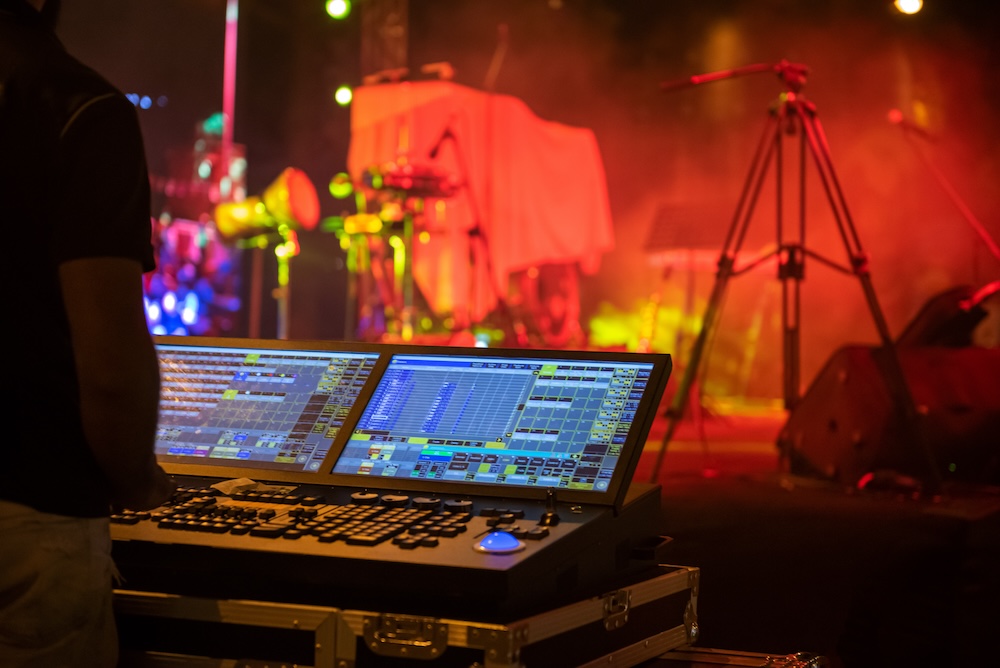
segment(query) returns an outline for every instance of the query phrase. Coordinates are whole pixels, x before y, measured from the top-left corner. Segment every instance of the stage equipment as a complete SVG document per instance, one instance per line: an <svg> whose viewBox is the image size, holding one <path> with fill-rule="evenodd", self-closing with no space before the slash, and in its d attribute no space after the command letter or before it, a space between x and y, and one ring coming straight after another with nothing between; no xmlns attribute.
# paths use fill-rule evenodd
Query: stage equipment
<svg viewBox="0 0 1000 668"><path fill-rule="evenodd" d="M180 486L172 500L150 513L123 511L111 518L115 560L129 589L177 596L264 601L500 622L617 590L623 583L644 580L660 565L670 540L663 536L660 486L634 482L634 473L670 371L670 355L608 351L508 350L372 343L156 337L159 366L171 380L162 391L156 459Z"/></svg>
<svg viewBox="0 0 1000 668"><path fill-rule="evenodd" d="M458 175L459 189L448 199L430 199L423 213L427 235L420 234L412 263L414 285L432 313L449 329L460 329L462 324L483 325L496 315L496 323L506 325L504 314L493 314L507 296L514 274L551 264L575 265L582 274L595 274L603 254L615 245L602 158L593 131L540 119L521 101L510 96L476 90L447 81L412 81L358 87L351 109L351 139L347 167L355 182L361 182L372 165L406 162L415 165L430 163L447 173ZM489 239L488 259L482 246Z"/></svg>
<svg viewBox="0 0 1000 668"><path fill-rule="evenodd" d="M210 222L173 218L163 213L154 223L153 245L157 263L156 271L144 276L144 297L148 326L152 334L219 336L234 336L241 305L240 292L240 255L231 245L224 243Z"/></svg>
<svg viewBox="0 0 1000 668"><path fill-rule="evenodd" d="M405 200L410 199L447 198L453 196L461 186L456 177L434 166L428 165L418 165L405 163L390 163L370 167L363 177L363 185L374 190L385 190L396 199Z"/></svg>
<svg viewBox="0 0 1000 668"><path fill-rule="evenodd" d="M115 605L124 665L148 666L152 658L169 654L169 663L154 665L177 665L206 656L213 657L211 665L344 667L399 666L487 666L491 668L522 668L526 666L640 666L671 649L689 645L698 639L697 600L700 570L692 567L662 565L646 577L619 583L615 590L543 610L528 617L505 617L498 621L479 613L460 619L428 615L402 614L395 608L342 609L334 607L247 600L221 600L129 590L115 590ZM782 664L782 668L812 668L813 664Z"/></svg>
<svg viewBox="0 0 1000 668"><path fill-rule="evenodd" d="M892 484L923 477L925 462L913 451L908 429L895 409L885 373L885 349L850 345L835 352L795 408L778 437L778 445L787 456L791 473L832 480L849 487ZM1000 484L1000 393L996 392L1000 375L1000 349L932 346L900 347L895 350L921 416L921 427L942 479L994 485Z"/></svg>
<svg viewBox="0 0 1000 668"><path fill-rule="evenodd" d="M939 346L957 348L973 345L976 328L989 316L984 303L1000 293L1000 281L995 281L978 290L968 285L959 286L945 291L929 299L897 338L897 346L903 347L926 346Z"/></svg>
<svg viewBox="0 0 1000 668"><path fill-rule="evenodd" d="M348 175L336 175L329 187L338 199L355 194L357 213L324 220L324 229L336 233L346 254L349 273L347 331L353 331L363 340L374 340L385 334L409 341L414 337L416 315L413 258L416 234L430 234L425 223L426 200L442 200L452 197L460 187L456 177L432 165L418 165L401 161L369 166L355 185Z"/></svg>
<svg viewBox="0 0 1000 668"><path fill-rule="evenodd" d="M713 211L707 215L703 207L682 207L675 205L662 205L654 217L644 249L650 264L660 270L660 279L650 293L641 316L637 351L646 352L654 349L654 342L658 336L665 337L666 343L679 355L696 336L699 322L695 304L700 278L705 277L715 268L718 256L717 241L704 224L705 217L714 217ZM753 363L758 356L763 305L771 296L768 290L760 290L753 318L744 331L733 332L733 340L738 342L738 349L724 341L722 346L728 353L716 368L725 368L725 379L714 378L716 388L726 387L731 396L747 394ZM692 386L689 410L704 453L709 454L705 428L706 408L703 403L704 384L709 371L706 366L701 377ZM674 327L662 333L657 331L664 300L664 290L670 283L683 288L682 307L673 307ZM744 263L752 261L760 251L742 251L734 260ZM761 273L771 270L776 263L772 261L755 264L755 271ZM707 349L715 349L719 342L710 341Z"/></svg>
<svg viewBox="0 0 1000 668"><path fill-rule="evenodd" d="M245 176L246 172L245 147L238 144L230 146L228 164L223 163L218 131L221 126L221 113L197 124L195 135L190 145L168 149L165 175L152 175L150 182L154 210L159 211L154 221L153 244L158 267L145 280L146 311L150 331L155 334L190 334L206 336L235 335L239 328L240 315L243 311L241 295L241 253L231 243L226 243L211 220L213 209L222 201L245 198L246 194Z"/></svg>
<svg viewBox="0 0 1000 668"><path fill-rule="evenodd" d="M238 202L223 202L216 207L214 217L218 231L225 239L232 240L264 234L283 234L283 230L313 230L319 222L319 202L315 188L305 172L289 166L258 196L250 197Z"/></svg>
<svg viewBox="0 0 1000 668"><path fill-rule="evenodd" d="M783 60L776 64L759 64L692 77L676 82L663 83L663 89L669 89L762 72L775 72L786 89L770 108L765 129L757 148L719 258L716 279L684 373L667 412L668 423L652 473L652 481L658 478L667 447L684 412L690 390L699 374L704 350L717 323L728 281L772 258L777 258L777 272L782 288L783 390L785 409L793 410L800 399L800 284L804 278L806 259L812 258L840 272L853 275L858 279L881 342L883 374L893 407L908 433L908 443L917 449L916 456L923 464L921 475L925 491L932 492L940 486L940 476L934 457L918 423L920 418L895 351L895 347L871 280L867 255L863 249L836 175L826 138L814 104L801 95L808 73L808 67ZM814 162L849 260L849 266L843 266L806 247L805 184L810 156ZM736 267L735 262L743 243L764 179L773 160L776 188L776 249L742 267ZM798 220L793 233L786 230L783 204L785 135L798 135ZM790 453L782 451L782 460L787 463Z"/></svg>
<svg viewBox="0 0 1000 668"><path fill-rule="evenodd" d="M468 260L470 268L484 267L490 293L488 297L494 300L503 318L507 334L519 345L525 345L524 327L512 317L507 300L507 291L497 284L492 253L475 193L470 184L470 172L463 149L454 129L456 119L453 115L445 124L440 136L428 152L428 157L435 161L443 146L448 142L452 143L461 186L465 191L471 215L471 225L467 228L468 244ZM458 314L452 329L457 331L469 328L473 323L472 309L468 309L465 313ZM468 282L468 304L481 303L484 298L477 293L481 287L479 281L473 280ZM488 184L492 179L492 175L488 174L486 180ZM532 268L536 277L538 273L537 268Z"/></svg>
<svg viewBox="0 0 1000 668"><path fill-rule="evenodd" d="M975 330L989 315L984 303L998 294L1000 281L977 290L970 286L956 286L929 299L896 339L896 347L905 376L923 420L922 427L943 479L1000 484L1000 452L995 443L1000 432L1000 394L996 390L1000 373L1000 349L974 346ZM779 435L779 447L789 454L790 470L795 473L822 477L850 485L881 483L895 476L920 475L919 462L906 447L906 432L892 408L879 358L881 350L860 346L847 346L836 352L818 375Z"/></svg>
<svg viewBox="0 0 1000 668"><path fill-rule="evenodd" d="M272 244L277 262L278 287L272 293L278 304L277 335L281 340L287 338L290 259L298 254L299 250L297 231L315 229L319 220L319 201L315 188L305 172L289 166L266 188L262 195L235 202L224 202L216 206L214 213L215 226L222 238L254 253L250 288L251 302L248 324L251 336L258 336L260 320L260 302L262 290L262 251Z"/></svg>

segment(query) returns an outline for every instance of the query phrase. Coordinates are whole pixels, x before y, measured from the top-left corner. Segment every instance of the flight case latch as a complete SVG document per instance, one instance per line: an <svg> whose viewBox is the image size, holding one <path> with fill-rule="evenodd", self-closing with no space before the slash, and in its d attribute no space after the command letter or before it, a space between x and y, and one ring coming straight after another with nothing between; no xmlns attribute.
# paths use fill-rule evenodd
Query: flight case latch
<svg viewBox="0 0 1000 668"><path fill-rule="evenodd" d="M619 590L608 594L603 597L603 619L605 628L609 631L623 627L627 623L631 602L631 590Z"/></svg>
<svg viewBox="0 0 1000 668"><path fill-rule="evenodd" d="M365 616L363 624L364 641L371 651L380 656L426 660L437 658L446 650L448 641L448 625L428 618L393 615Z"/></svg>

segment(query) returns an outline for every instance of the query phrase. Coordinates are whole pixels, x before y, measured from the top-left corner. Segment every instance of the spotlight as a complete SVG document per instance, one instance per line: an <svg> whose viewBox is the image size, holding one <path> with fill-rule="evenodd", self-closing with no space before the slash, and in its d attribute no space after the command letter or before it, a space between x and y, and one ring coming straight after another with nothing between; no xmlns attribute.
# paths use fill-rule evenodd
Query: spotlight
<svg viewBox="0 0 1000 668"><path fill-rule="evenodd" d="M237 245L249 249L263 250L270 242L274 242L274 252L278 267L278 288L271 292L277 301L278 318L277 337L282 340L288 337L288 325L289 261L299 253L297 233L298 229L313 230L319 222L319 202L317 193L311 181L302 171L288 166L259 197L252 197L240 202L227 202L218 205L215 210L216 229L223 238L237 241ZM251 326L256 326L256 316L259 312L261 277L261 257L258 252L254 257L251 284L254 288L251 297Z"/></svg>
<svg viewBox="0 0 1000 668"><path fill-rule="evenodd" d="M327 0L326 5L326 10L329 16L335 19L340 20L346 19L350 15L351 9L351 4L350 0Z"/></svg>
<svg viewBox="0 0 1000 668"><path fill-rule="evenodd" d="M346 85L340 85L334 93L334 98L338 105L343 106L347 106L353 101L353 92L351 87Z"/></svg>
<svg viewBox="0 0 1000 668"><path fill-rule="evenodd" d="M331 180L329 186L329 190L332 196L338 199L344 199L350 196L354 191L353 183L349 174L342 172L335 175Z"/></svg>
<svg viewBox="0 0 1000 668"><path fill-rule="evenodd" d="M215 220L218 231L227 240L271 232L282 234L282 230L314 229L319 221L319 201L315 188L303 171L288 166L259 197L251 197L239 202L226 202L218 205L215 210Z"/></svg>
<svg viewBox="0 0 1000 668"><path fill-rule="evenodd" d="M923 4L923 0L894 0L894 5L899 12L910 15L918 13L922 8Z"/></svg>

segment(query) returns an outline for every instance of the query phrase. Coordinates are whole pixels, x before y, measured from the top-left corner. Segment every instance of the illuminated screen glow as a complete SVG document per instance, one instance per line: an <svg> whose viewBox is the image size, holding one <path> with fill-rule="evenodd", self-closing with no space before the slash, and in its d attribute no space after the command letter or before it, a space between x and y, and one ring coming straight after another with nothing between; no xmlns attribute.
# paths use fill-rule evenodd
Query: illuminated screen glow
<svg viewBox="0 0 1000 668"><path fill-rule="evenodd" d="M378 353L313 350L280 350L156 344L161 368L161 403L155 450L160 462L220 466L238 466L271 470L317 472L378 359Z"/></svg>
<svg viewBox="0 0 1000 668"><path fill-rule="evenodd" d="M596 360L396 354L391 359L332 473L526 487L555 488L607 492L653 368L651 363Z"/></svg>

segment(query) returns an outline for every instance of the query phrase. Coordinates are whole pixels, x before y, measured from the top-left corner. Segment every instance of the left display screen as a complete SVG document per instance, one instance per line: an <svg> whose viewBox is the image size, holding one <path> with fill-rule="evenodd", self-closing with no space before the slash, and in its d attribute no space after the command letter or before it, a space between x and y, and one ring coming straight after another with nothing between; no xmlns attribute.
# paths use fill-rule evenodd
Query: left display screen
<svg viewBox="0 0 1000 668"><path fill-rule="evenodd" d="M317 472L373 370L379 355L375 352L270 349L173 345L156 344L161 368L161 399L155 449L160 462L225 467L244 467L275 471Z"/></svg>

